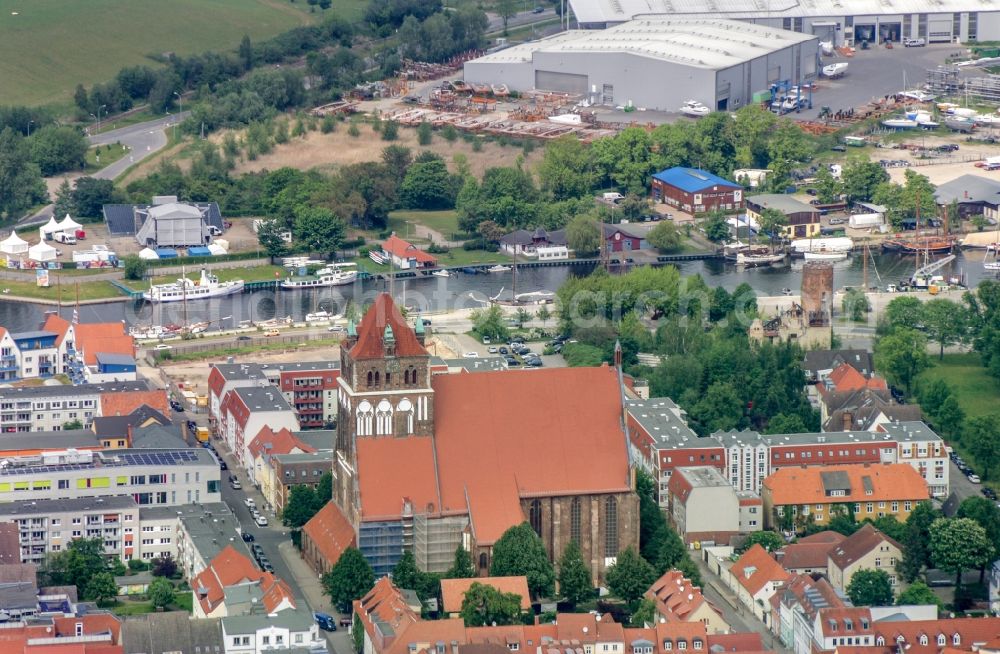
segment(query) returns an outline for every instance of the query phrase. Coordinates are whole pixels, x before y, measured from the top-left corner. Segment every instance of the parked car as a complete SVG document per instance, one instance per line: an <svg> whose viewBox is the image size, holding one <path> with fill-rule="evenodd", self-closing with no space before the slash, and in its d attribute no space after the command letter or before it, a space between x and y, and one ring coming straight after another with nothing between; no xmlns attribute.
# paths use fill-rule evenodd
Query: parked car
<svg viewBox="0 0 1000 654"><path fill-rule="evenodd" d="M336 620L328 614L316 612L314 615L315 620L320 629L330 632L337 631Z"/></svg>
<svg viewBox="0 0 1000 654"><path fill-rule="evenodd" d="M262 515L257 515L256 518L256 524L259 526L263 527L268 525L268 522L266 517Z"/></svg>
<svg viewBox="0 0 1000 654"><path fill-rule="evenodd" d="M924 38L907 38L903 39L903 43L904 47L923 47L927 44Z"/></svg>
<svg viewBox="0 0 1000 654"><path fill-rule="evenodd" d="M984 487L980 490L984 496L992 500L996 500L997 496L996 492L990 487Z"/></svg>
<svg viewBox="0 0 1000 654"><path fill-rule="evenodd" d="M333 325L329 327L328 328L327 332L339 332L344 331L344 327L340 325Z"/></svg>
<svg viewBox="0 0 1000 654"><path fill-rule="evenodd" d="M267 337L271 337L278 336L280 335L280 331L277 329L271 329L267 331L263 334Z"/></svg>
<svg viewBox="0 0 1000 654"><path fill-rule="evenodd" d="M272 565L269 561L267 561L263 563L262 562L261 567L263 571L273 573L274 569Z"/></svg>
<svg viewBox="0 0 1000 654"><path fill-rule="evenodd" d="M491 343L491 339L487 336L484 336L482 339L482 343L488 345Z"/></svg>
<svg viewBox="0 0 1000 654"><path fill-rule="evenodd" d="M226 462L220 458L219 463L219 469L223 471L228 470L228 466ZM240 482L234 482L234 484L238 484Z"/></svg>
<svg viewBox="0 0 1000 654"><path fill-rule="evenodd" d="M506 362L509 367L513 367L520 366L520 362L516 359L512 357L507 357Z"/></svg>
<svg viewBox="0 0 1000 654"><path fill-rule="evenodd" d="M464 353L464 357L467 358L478 358L479 354L478 353L473 351L469 351Z"/></svg>
<svg viewBox="0 0 1000 654"><path fill-rule="evenodd" d="M502 355L508 355L509 351L507 347L499 347L498 349L498 353Z"/></svg>
<svg viewBox="0 0 1000 654"><path fill-rule="evenodd" d="M251 549L255 557L259 559L264 556L264 551L262 546L258 543L253 543Z"/></svg>
<svg viewBox="0 0 1000 654"><path fill-rule="evenodd" d="M525 365L532 367L542 367L544 364L540 358L530 358L525 361Z"/></svg>
<svg viewBox="0 0 1000 654"><path fill-rule="evenodd" d="M840 152L846 152L846 147L842 145L835 145L831 147L832 152L833 151Z"/></svg>
<svg viewBox="0 0 1000 654"><path fill-rule="evenodd" d="M969 481L974 484L978 484L981 483L981 479L978 475L974 473L971 473L967 475Z"/></svg>
<svg viewBox="0 0 1000 654"><path fill-rule="evenodd" d="M240 335L235 339L239 342L248 342L252 340L251 336L245 335Z"/></svg>
<svg viewBox="0 0 1000 654"><path fill-rule="evenodd" d="M184 412L184 407L180 402L176 400L170 400L170 406L174 411L179 412Z"/></svg>
<svg viewBox="0 0 1000 654"><path fill-rule="evenodd" d="M255 502L253 498L247 497L244 501L245 505L249 508L251 508L255 507Z"/></svg>
<svg viewBox="0 0 1000 654"><path fill-rule="evenodd" d="M250 543L254 542L255 538L253 534L244 530L241 535L244 542Z"/></svg>
<svg viewBox="0 0 1000 654"><path fill-rule="evenodd" d="M540 14L545 12L544 7L540 6L537 6L534 8L532 13L536 14Z"/></svg>
<svg viewBox="0 0 1000 654"><path fill-rule="evenodd" d="M172 346L168 344L162 343L160 343L155 346L154 350L168 350L172 349Z"/></svg>
<svg viewBox="0 0 1000 654"><path fill-rule="evenodd" d="M829 224L833 225L837 225L844 224L848 222L848 218L838 217L834 217L829 220Z"/></svg>
<svg viewBox="0 0 1000 654"><path fill-rule="evenodd" d="M242 486L239 480L234 480L230 482L231 488L234 490L241 490Z"/></svg>
<svg viewBox="0 0 1000 654"><path fill-rule="evenodd" d="M498 352L498 348L494 346L490 346L488 349L488 353L493 354L497 354Z"/></svg>

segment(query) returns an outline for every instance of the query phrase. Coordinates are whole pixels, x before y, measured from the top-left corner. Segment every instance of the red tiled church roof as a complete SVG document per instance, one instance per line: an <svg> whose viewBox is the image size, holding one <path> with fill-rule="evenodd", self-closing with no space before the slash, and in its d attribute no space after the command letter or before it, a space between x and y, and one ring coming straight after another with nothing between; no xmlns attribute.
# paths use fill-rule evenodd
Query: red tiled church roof
<svg viewBox="0 0 1000 654"><path fill-rule="evenodd" d="M428 351L419 343L413 329L408 325L389 295L382 292L365 314L357 329L357 341L349 352L354 360L384 358L384 339L386 327L390 328L394 339L396 356L428 356Z"/></svg>

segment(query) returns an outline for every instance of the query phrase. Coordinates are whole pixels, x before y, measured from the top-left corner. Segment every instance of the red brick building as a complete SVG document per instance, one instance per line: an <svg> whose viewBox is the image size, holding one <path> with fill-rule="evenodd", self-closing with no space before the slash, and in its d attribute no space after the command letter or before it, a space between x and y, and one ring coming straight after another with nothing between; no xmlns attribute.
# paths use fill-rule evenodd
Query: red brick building
<svg viewBox="0 0 1000 654"><path fill-rule="evenodd" d="M688 213L699 213L720 210L728 212L741 210L744 205L743 186L700 169L675 167L654 174L652 181L652 198L654 202L668 204Z"/></svg>

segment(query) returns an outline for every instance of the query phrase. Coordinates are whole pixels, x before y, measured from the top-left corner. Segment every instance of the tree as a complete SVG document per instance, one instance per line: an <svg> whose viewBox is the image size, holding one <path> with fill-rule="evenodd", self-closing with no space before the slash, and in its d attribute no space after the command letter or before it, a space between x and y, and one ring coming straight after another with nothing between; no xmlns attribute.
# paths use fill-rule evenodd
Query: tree
<svg viewBox="0 0 1000 654"><path fill-rule="evenodd" d="M508 33L508 25L509 19L517 13L517 4L516 0L497 0L495 7L495 10L502 20L503 24L503 33L506 37Z"/></svg>
<svg viewBox="0 0 1000 654"><path fill-rule="evenodd" d="M386 120L382 127L382 140L387 141L393 141L398 138L399 124L396 120Z"/></svg>
<svg viewBox="0 0 1000 654"><path fill-rule="evenodd" d="M516 622L521 610L521 596L515 593L503 592L490 585L473 582L464 595L460 614L466 627L497 626L510 625Z"/></svg>
<svg viewBox="0 0 1000 654"><path fill-rule="evenodd" d="M463 578L471 578L476 576L476 572L471 555L460 543L455 550L453 565L444 573L444 578L448 579Z"/></svg>
<svg viewBox="0 0 1000 654"><path fill-rule="evenodd" d="M706 236L709 240L716 243L728 240L730 233L730 228L726 216L723 212L712 211L702 225Z"/></svg>
<svg viewBox="0 0 1000 654"><path fill-rule="evenodd" d="M487 308L474 310L470 316L473 326L472 330L480 339L487 338L497 342L506 342L509 337L509 330L507 326L506 319L501 308L497 305L492 305Z"/></svg>
<svg viewBox="0 0 1000 654"><path fill-rule="evenodd" d="M744 408L745 404L740 395L730 382L722 381L716 381L709 386L702 395L700 400L690 409L690 415L702 428L702 433L735 429L740 425L744 418Z"/></svg>
<svg viewBox="0 0 1000 654"><path fill-rule="evenodd" d="M629 548L619 553L614 564L607 570L606 579L610 591L631 606L636 602L657 578L656 570L633 549Z"/></svg>
<svg viewBox="0 0 1000 654"><path fill-rule="evenodd" d="M552 314L547 305L542 305L536 314L536 318L541 322L544 328L546 325L547 321L551 319Z"/></svg>
<svg viewBox="0 0 1000 654"><path fill-rule="evenodd" d="M835 178L828 166L820 165L816 175L816 196L820 203L827 204L838 202L844 191L844 186L841 181Z"/></svg>
<svg viewBox="0 0 1000 654"><path fill-rule="evenodd" d="M46 559L41 572L46 581L46 585L72 585L84 590L88 581L95 572L108 569L108 563L103 554L103 541L99 538L81 538L72 541L67 548L63 551L50 554Z"/></svg>
<svg viewBox="0 0 1000 654"><path fill-rule="evenodd" d="M285 230L283 225L277 219L270 219L266 220L262 220L258 227L257 234L259 243L270 258L278 258L283 256L288 252L288 247L283 237Z"/></svg>
<svg viewBox="0 0 1000 654"><path fill-rule="evenodd" d="M630 619L631 626L637 628L642 628L646 626L651 626L655 624L656 603L649 598L645 597L640 600L638 608L633 613Z"/></svg>
<svg viewBox="0 0 1000 654"><path fill-rule="evenodd" d="M936 605L940 608L942 604L941 600L925 582L918 580L912 583L903 591L898 595L896 603L901 606L914 605Z"/></svg>
<svg viewBox="0 0 1000 654"><path fill-rule="evenodd" d="M990 414L982 416L977 416L967 419L962 431L964 444L982 467L982 475L984 479L988 478L992 472L1000 462L1000 450L996 443L996 434L1000 433L1000 414Z"/></svg>
<svg viewBox="0 0 1000 654"><path fill-rule="evenodd" d="M456 187L444 161L438 157L426 162L413 163L407 170L400 188L400 199L407 208L426 210L436 210L452 208L455 204Z"/></svg>
<svg viewBox="0 0 1000 654"><path fill-rule="evenodd" d="M940 512L936 510L928 500L918 504L911 512L906 521L904 537L901 541L903 548L903 556L897 564L897 570L905 581L911 583L918 578L924 567L931 565L931 554L929 545L930 535L930 528L934 521L940 517Z"/></svg>
<svg viewBox="0 0 1000 654"><path fill-rule="evenodd" d="M252 43L249 35L245 34L241 40L238 51L238 56L241 62L244 71L250 71L254 66L254 52Z"/></svg>
<svg viewBox="0 0 1000 654"><path fill-rule="evenodd" d="M85 585L84 596L88 599L100 603L113 598L117 596L118 588L111 573L106 571L93 574Z"/></svg>
<svg viewBox="0 0 1000 654"><path fill-rule="evenodd" d="M371 567L359 550L353 547L348 547L342 554L332 569L323 576L322 581L326 593L341 612L348 612L353 601L359 599L373 587L375 581L375 577Z"/></svg>
<svg viewBox="0 0 1000 654"><path fill-rule="evenodd" d="M966 311L962 305L954 301L942 298L934 298L924 304L922 313L924 327L929 339L939 344L939 359L942 360L945 347L964 341L967 329Z"/></svg>
<svg viewBox="0 0 1000 654"><path fill-rule="evenodd" d="M872 522L873 526L887 536L901 543L906 534L906 527L905 523L901 523L894 515L886 515L878 517Z"/></svg>
<svg viewBox="0 0 1000 654"><path fill-rule="evenodd" d="M884 570L878 569L860 569L854 573L846 590L848 595L855 606L890 606L893 602L893 592L888 573Z"/></svg>
<svg viewBox="0 0 1000 654"><path fill-rule="evenodd" d="M282 522L285 526L295 529L301 529L323 505L317 506L317 499L311 487L303 484L299 484L292 487L287 501L281 515Z"/></svg>
<svg viewBox="0 0 1000 654"><path fill-rule="evenodd" d="M589 256L597 253L601 245L601 231L594 217L588 214L582 214L573 218L566 226L566 237L569 248L573 250L578 257Z"/></svg>
<svg viewBox="0 0 1000 654"><path fill-rule="evenodd" d="M571 540L566 546L560 559L558 577L560 593L566 600L573 607L593 596L594 592L590 571L583 559L582 552L575 540Z"/></svg>
<svg viewBox="0 0 1000 654"><path fill-rule="evenodd" d="M174 589L172 584L167 579L160 577L156 577L149 585L147 591L147 596L154 607L158 607L165 608L174 602Z"/></svg>
<svg viewBox="0 0 1000 654"><path fill-rule="evenodd" d="M850 160L843 168L842 173L843 190L849 202L871 201L879 185L889 180L889 176L885 169L877 162L871 161L866 158L858 158Z"/></svg>
<svg viewBox="0 0 1000 654"><path fill-rule="evenodd" d="M46 187L38 165L32 161L28 146L21 135L8 127L0 131L0 218L20 218L24 211L47 197Z"/></svg>
<svg viewBox="0 0 1000 654"><path fill-rule="evenodd" d="M420 582L421 571L417 568L414 556L411 550L405 550L400 559L394 567L392 573L392 579L394 584L398 587L404 589L415 590L421 585Z"/></svg>
<svg viewBox="0 0 1000 654"><path fill-rule="evenodd" d="M329 209L322 207L300 207L296 212L294 231L296 239L305 247L312 251L332 254L343 244L345 228L344 222Z"/></svg>
<svg viewBox="0 0 1000 654"><path fill-rule="evenodd" d="M912 383L921 372L930 366L926 338L922 333L906 328L899 328L875 342L875 365L887 378L891 383L905 387L908 394L912 391Z"/></svg>
<svg viewBox="0 0 1000 654"><path fill-rule="evenodd" d="M108 179L99 179L91 177L80 177L74 182L73 203L76 211L75 215L94 218L101 217L104 204L113 203L119 199L116 194L113 181Z"/></svg>
<svg viewBox="0 0 1000 654"><path fill-rule="evenodd" d="M544 155L537 168L542 191L548 194L556 201L582 197L591 193L596 185L596 175L588 147L580 139L567 135L554 140L547 144Z"/></svg>
<svg viewBox="0 0 1000 654"><path fill-rule="evenodd" d="M864 321L867 313L871 310L871 305L865 292L862 289L851 287L844 295L842 302L842 309L853 321L857 322Z"/></svg>
<svg viewBox="0 0 1000 654"><path fill-rule="evenodd" d="M1000 510L994 502L984 497L970 496L961 501L956 517L972 519L985 530L988 540L996 546L1000 543Z"/></svg>
<svg viewBox="0 0 1000 654"><path fill-rule="evenodd" d="M982 569L990 562L994 549L985 530L975 521L969 518L939 518L932 523L930 529L930 546L931 558L936 568L956 574L955 594L956 600L960 595L962 572L967 569Z"/></svg>
<svg viewBox="0 0 1000 654"><path fill-rule="evenodd" d="M935 416L935 426L940 433L948 437L953 439L961 437L964 429L965 419L965 414L954 396L948 396L942 403Z"/></svg>
<svg viewBox="0 0 1000 654"><path fill-rule="evenodd" d="M427 146L431 144L433 137L433 127L426 121L421 121L417 128L418 144L422 146Z"/></svg>
<svg viewBox="0 0 1000 654"><path fill-rule="evenodd" d="M760 231L768 235L772 242L776 236L780 236L779 230L788 224L788 218L782 211L772 208L762 209L759 215L759 225Z"/></svg>
<svg viewBox="0 0 1000 654"><path fill-rule="evenodd" d="M682 242L682 235L672 222L666 221L662 221L647 233L647 241L656 248L662 252L676 252L681 248Z"/></svg>
<svg viewBox="0 0 1000 654"><path fill-rule="evenodd" d="M68 171L83 168L86 163L85 159L89 144L86 138L79 129L67 126L48 125L33 132L28 142L30 146L32 160L38 165L43 175L49 176Z"/></svg>
<svg viewBox="0 0 1000 654"><path fill-rule="evenodd" d="M152 561L152 575L159 577L173 577L177 572L177 565L174 559L169 554L157 558Z"/></svg>
<svg viewBox="0 0 1000 654"><path fill-rule="evenodd" d="M786 544L782 536L775 532L771 531L758 531L750 534L738 549L736 553L742 553L746 551L756 543L760 545L769 552L774 552L782 547Z"/></svg>
<svg viewBox="0 0 1000 654"><path fill-rule="evenodd" d="M526 576L529 589L533 598L550 597L554 591L555 574L549 561L542 541L527 522L508 528L494 545L490 572L491 576Z"/></svg>
<svg viewBox="0 0 1000 654"><path fill-rule="evenodd" d="M131 280L143 280L148 269L148 262L135 254L130 254L123 257L124 273L125 278Z"/></svg>
<svg viewBox="0 0 1000 654"><path fill-rule="evenodd" d="M56 198L53 209L53 215L57 217L68 215L76 214L75 204L73 198L73 191L68 179L64 179L61 183L56 192Z"/></svg>
<svg viewBox="0 0 1000 654"><path fill-rule="evenodd" d="M61 429L64 431L69 431L82 429L83 427L82 421L78 419L68 421L62 424Z"/></svg>

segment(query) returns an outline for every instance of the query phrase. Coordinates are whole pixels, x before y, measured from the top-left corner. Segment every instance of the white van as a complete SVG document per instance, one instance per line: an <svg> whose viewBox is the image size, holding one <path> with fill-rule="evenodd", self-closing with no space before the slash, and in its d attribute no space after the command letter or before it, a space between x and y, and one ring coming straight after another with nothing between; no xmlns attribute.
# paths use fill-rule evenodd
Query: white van
<svg viewBox="0 0 1000 654"><path fill-rule="evenodd" d="M75 245L77 242L75 235L64 232L55 232L53 239L57 242L69 245Z"/></svg>

